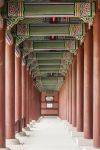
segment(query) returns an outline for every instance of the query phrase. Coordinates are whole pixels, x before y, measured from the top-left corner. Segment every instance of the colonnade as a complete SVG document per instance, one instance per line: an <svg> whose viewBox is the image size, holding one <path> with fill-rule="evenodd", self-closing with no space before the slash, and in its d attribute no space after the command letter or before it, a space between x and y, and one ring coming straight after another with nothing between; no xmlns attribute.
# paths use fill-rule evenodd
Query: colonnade
<svg viewBox="0 0 100 150"><path fill-rule="evenodd" d="M74 57L72 63L69 68L68 72L67 72L64 84L60 91L59 96L59 114L61 118L67 120L72 126L76 128L78 132L84 132L84 138L87 139L93 139L93 143L94 147L100 148L100 8L99 11L98 9L94 18L93 26L92 26L88 28L84 38L84 42L80 43L79 47L77 51L77 55L75 56ZM62 111L62 106L65 111Z"/></svg>
<svg viewBox="0 0 100 150"><path fill-rule="evenodd" d="M93 26L88 29L85 35L84 42L79 45L76 56L74 56L72 64L69 66L69 70L66 75L65 81L59 93L59 115L62 119L66 119L72 126L76 128L78 132L84 132L84 139L93 139L93 146L99 148L100 146L100 5L98 5L98 9L94 18ZM40 115L40 93L35 86L32 79L32 75L29 69L25 63L21 55L15 49L15 41L10 33L10 37L7 33L5 20L0 15L0 148L6 148L6 139L15 139L15 132L21 132L23 127L26 127L30 121L38 119Z"/></svg>
<svg viewBox="0 0 100 150"><path fill-rule="evenodd" d="M3 18L1 16L0 18L0 148L5 148L6 146L6 139L15 139L15 133L17 132L21 132L23 128L27 126L27 124L33 120L37 120L40 116L40 103L41 95L40 93L35 86L34 82L33 81L31 72L24 61L21 55L16 51L15 47L15 43L14 39L11 34L9 36L7 32L5 23Z"/></svg>

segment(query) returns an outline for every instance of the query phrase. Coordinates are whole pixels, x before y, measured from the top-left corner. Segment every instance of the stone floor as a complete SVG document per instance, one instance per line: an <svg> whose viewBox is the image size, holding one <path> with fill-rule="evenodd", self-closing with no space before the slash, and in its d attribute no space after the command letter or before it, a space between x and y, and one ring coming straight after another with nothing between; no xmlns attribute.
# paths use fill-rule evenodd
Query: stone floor
<svg viewBox="0 0 100 150"><path fill-rule="evenodd" d="M59 118L55 117L45 117L40 120L40 122L34 124L33 126L34 127L30 129L33 131L27 131L27 137L19 138L22 144L19 147L18 145L9 147L13 150L79 150L79 147L75 145L71 137L65 127L64 121L61 121Z"/></svg>

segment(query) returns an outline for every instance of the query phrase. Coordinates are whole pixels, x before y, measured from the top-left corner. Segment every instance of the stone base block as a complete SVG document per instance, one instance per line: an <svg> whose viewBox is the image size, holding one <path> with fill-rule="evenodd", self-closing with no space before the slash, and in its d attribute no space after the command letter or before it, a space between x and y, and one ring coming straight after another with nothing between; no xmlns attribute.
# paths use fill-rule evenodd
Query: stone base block
<svg viewBox="0 0 100 150"><path fill-rule="evenodd" d="M0 150L12 150L9 148L0 148Z"/></svg>
<svg viewBox="0 0 100 150"><path fill-rule="evenodd" d="M11 145L9 146L10 150L24 150L23 147L23 145Z"/></svg>
<svg viewBox="0 0 100 150"><path fill-rule="evenodd" d="M28 129L30 126L30 124L27 124Z"/></svg>
<svg viewBox="0 0 100 150"><path fill-rule="evenodd" d="M70 132L71 137L83 137L83 132L71 131Z"/></svg>
<svg viewBox="0 0 100 150"><path fill-rule="evenodd" d="M67 124L67 120L63 120L61 121L65 124Z"/></svg>
<svg viewBox="0 0 100 150"><path fill-rule="evenodd" d="M76 145L81 146L92 146L93 144L93 140L89 139L85 139L82 137L77 137L73 139L75 140L74 141Z"/></svg>
<svg viewBox="0 0 100 150"><path fill-rule="evenodd" d="M75 127L73 127L70 125L71 126L67 126L68 133L69 132L74 131L75 132L76 131L77 132Z"/></svg>
<svg viewBox="0 0 100 150"><path fill-rule="evenodd" d="M82 150L100 150L100 148L95 148L92 146L83 146L79 148Z"/></svg>
<svg viewBox="0 0 100 150"><path fill-rule="evenodd" d="M38 118L37 123L40 123L41 119L39 119Z"/></svg>
<svg viewBox="0 0 100 150"><path fill-rule="evenodd" d="M33 128L25 127L26 128L21 128L23 129L21 130L25 132L27 136L30 136L33 132Z"/></svg>
<svg viewBox="0 0 100 150"><path fill-rule="evenodd" d="M33 120L32 119L32 123L35 123L37 121Z"/></svg>
<svg viewBox="0 0 100 150"><path fill-rule="evenodd" d="M72 126L71 125L70 123L66 121L66 125L68 126Z"/></svg>
<svg viewBox="0 0 100 150"><path fill-rule="evenodd" d="M28 124L27 127L29 127L31 130L31 128L35 128L36 127L36 123L34 124Z"/></svg>
<svg viewBox="0 0 100 150"><path fill-rule="evenodd" d="M34 128L34 125L33 124L29 124L28 127L30 128Z"/></svg>
<svg viewBox="0 0 100 150"><path fill-rule="evenodd" d="M42 116L38 119L40 122L43 117Z"/></svg>
<svg viewBox="0 0 100 150"><path fill-rule="evenodd" d="M60 121L62 121L60 117L58 117L56 118Z"/></svg>
<svg viewBox="0 0 100 150"><path fill-rule="evenodd" d="M7 146L12 145L19 145L20 143L18 139L6 139L6 144Z"/></svg>
<svg viewBox="0 0 100 150"><path fill-rule="evenodd" d="M28 127L24 127L26 128L22 128L22 130L23 132L28 131L30 131L30 128Z"/></svg>
<svg viewBox="0 0 100 150"><path fill-rule="evenodd" d="M30 125L35 125L36 123L37 122L34 121L30 122Z"/></svg>
<svg viewBox="0 0 100 150"><path fill-rule="evenodd" d="M18 138L18 137L22 137L26 136L26 134L23 130L22 132L16 133L15 137Z"/></svg>

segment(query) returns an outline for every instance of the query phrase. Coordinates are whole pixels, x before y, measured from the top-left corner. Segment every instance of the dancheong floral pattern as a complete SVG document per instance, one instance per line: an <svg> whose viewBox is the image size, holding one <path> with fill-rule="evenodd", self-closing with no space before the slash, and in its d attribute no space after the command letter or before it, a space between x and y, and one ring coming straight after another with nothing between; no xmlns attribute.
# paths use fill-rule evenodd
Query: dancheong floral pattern
<svg viewBox="0 0 100 150"><path fill-rule="evenodd" d="M24 1L20 0L17 2L9 2L8 5L8 17L23 17L23 12L24 8L23 10L24 5L23 7L23 2Z"/></svg>
<svg viewBox="0 0 100 150"><path fill-rule="evenodd" d="M11 16L17 16L18 14L18 5L17 4L19 3L8 3L8 14L9 18Z"/></svg>
<svg viewBox="0 0 100 150"><path fill-rule="evenodd" d="M91 14L91 4L89 3L76 3L75 5L75 9L76 13L75 16L79 17L90 16Z"/></svg>

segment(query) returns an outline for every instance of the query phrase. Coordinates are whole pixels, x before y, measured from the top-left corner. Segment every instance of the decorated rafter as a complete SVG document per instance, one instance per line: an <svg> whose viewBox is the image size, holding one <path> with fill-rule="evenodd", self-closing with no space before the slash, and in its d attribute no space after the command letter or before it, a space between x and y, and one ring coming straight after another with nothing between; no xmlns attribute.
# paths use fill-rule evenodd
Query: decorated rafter
<svg viewBox="0 0 100 150"><path fill-rule="evenodd" d="M78 2L73 3L75 2L69 3L71 2L61 3L42 3L26 2L21 0L17 1L19 2L13 1L8 2L8 16L11 17L23 17L23 16L28 18L29 17L37 17L37 16L39 17L47 15L51 17L52 16L54 15L59 17L60 16L66 16L64 15L75 17L84 17L89 16L89 17L94 15L95 11L95 3L92 3L92 6L91 3L82 2L78 3ZM39 10L41 11L38 11Z"/></svg>
<svg viewBox="0 0 100 150"><path fill-rule="evenodd" d="M83 2L74 1L70 0L66 2L51 2L48 0L17 0L19 1L13 0L7 0L4 10L4 16L7 22L7 30L6 34L8 42L12 42L14 36L16 42L16 46L15 48L17 52L21 54L27 66L32 74L33 79L36 85L40 91L50 91L48 92L58 91L62 84L63 84L65 75L68 70L71 63L74 55L76 55L79 42L84 40L85 30L86 28L85 23L92 24L95 14L95 7L96 5L94 1L90 3L88 0Z"/></svg>
<svg viewBox="0 0 100 150"><path fill-rule="evenodd" d="M16 17L23 18L24 16L24 4L23 0L20 0L16 1L10 0L8 3L8 17Z"/></svg>
<svg viewBox="0 0 100 150"><path fill-rule="evenodd" d="M36 36L55 36L53 35L58 36L71 36L77 39L77 40L81 40L84 36L85 30L85 26L82 22L80 23L71 24L65 25L58 25L60 24L54 25L48 25L50 26L46 25L42 26L41 25L35 26L26 27L26 26L22 24L18 24L17 29L17 35L22 36L22 35L27 37L28 36L32 37L33 35L33 37Z"/></svg>

